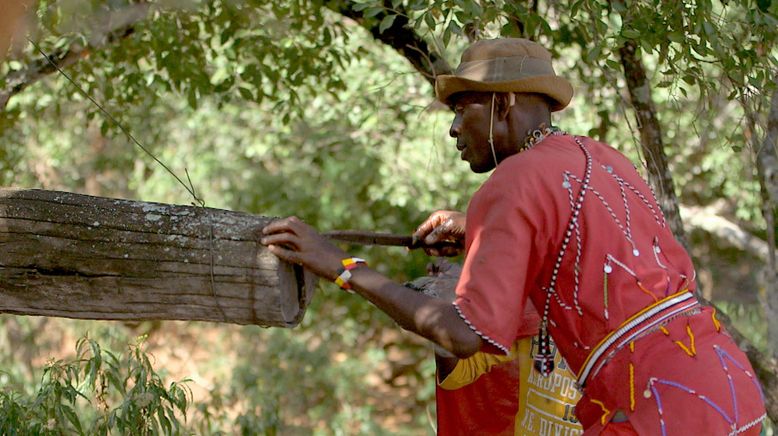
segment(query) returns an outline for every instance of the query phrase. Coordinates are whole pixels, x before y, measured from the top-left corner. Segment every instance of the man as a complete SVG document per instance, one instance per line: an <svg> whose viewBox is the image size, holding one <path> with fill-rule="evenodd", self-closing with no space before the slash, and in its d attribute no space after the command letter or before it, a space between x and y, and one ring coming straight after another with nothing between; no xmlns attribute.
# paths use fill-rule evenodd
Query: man
<svg viewBox="0 0 778 436"><path fill-rule="evenodd" d="M567 135L550 127L550 112L563 109L571 99L572 87L552 70L549 52L531 41L516 39L478 41L466 50L455 74L436 78L437 97L456 111L450 133L473 172L494 171L470 201L465 219L455 214L449 218L465 229L466 257L453 305L408 290L352 258L293 216L266 226L262 241L277 257L297 263L365 297L404 326L465 359L480 350L507 353L515 339L528 298L541 315L538 351L533 358L536 370L543 376L555 369L549 334L576 377L583 394L574 411L587 434L675 435L680 434L759 434L765 416L764 399L752 368L709 307L701 307L694 296L695 276L690 258L671 233L650 190L628 159L612 148L589 138ZM422 227L417 235L425 240L447 218Z"/></svg>

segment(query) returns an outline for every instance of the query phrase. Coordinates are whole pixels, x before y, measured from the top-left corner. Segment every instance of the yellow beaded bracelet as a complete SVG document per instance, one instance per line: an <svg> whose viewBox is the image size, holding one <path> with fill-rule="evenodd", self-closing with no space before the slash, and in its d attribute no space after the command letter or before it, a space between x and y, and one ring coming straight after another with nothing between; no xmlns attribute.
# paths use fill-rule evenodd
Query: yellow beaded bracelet
<svg viewBox="0 0 778 436"><path fill-rule="evenodd" d="M341 262L344 267L339 271L339 275L334 281L338 286L345 290L351 289L351 286L349 282L352 276L350 270L354 269L360 265L364 265L367 266L367 262L363 259L354 257L344 258Z"/></svg>

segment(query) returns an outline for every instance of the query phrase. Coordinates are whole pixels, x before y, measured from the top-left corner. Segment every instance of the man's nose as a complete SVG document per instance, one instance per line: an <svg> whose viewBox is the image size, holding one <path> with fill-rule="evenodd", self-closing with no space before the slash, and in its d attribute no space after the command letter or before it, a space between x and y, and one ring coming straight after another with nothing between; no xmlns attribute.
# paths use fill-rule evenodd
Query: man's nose
<svg viewBox="0 0 778 436"><path fill-rule="evenodd" d="M449 132L450 136L454 138L456 138L460 135L461 131L461 124L462 126L461 118L460 114L456 114L452 123Z"/></svg>

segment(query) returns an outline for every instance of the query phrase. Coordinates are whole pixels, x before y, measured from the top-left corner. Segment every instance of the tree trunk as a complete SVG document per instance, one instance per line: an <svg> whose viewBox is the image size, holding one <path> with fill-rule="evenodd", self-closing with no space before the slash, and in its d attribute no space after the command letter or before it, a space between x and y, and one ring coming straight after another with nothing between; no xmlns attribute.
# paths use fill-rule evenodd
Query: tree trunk
<svg viewBox="0 0 778 436"><path fill-rule="evenodd" d="M688 249L679 209L679 203L674 190L674 185L664 149L660 126L651 94L651 88L643 65L636 52L638 46L634 40L628 40L619 50L622 66L624 70L627 85L639 127L641 142L641 149L647 164L647 178L653 188L660 207L676 238Z"/></svg>
<svg viewBox="0 0 778 436"><path fill-rule="evenodd" d="M776 263L776 248L775 244L776 234L776 215L778 215L778 90L774 90L771 101L771 108L768 118L765 140L756 151L757 172L758 176L764 217L767 225L768 257L765 281L766 309L766 318L768 322L768 342L773 353L778 352L778 267ZM778 73L774 80L778 86Z"/></svg>
<svg viewBox="0 0 778 436"><path fill-rule="evenodd" d="M315 277L298 267L281 262L258 242L258 232L273 219L222 210L110 199L53 191L0 189L0 312L28 315L55 316L85 319L138 320L199 320L268 326L291 327L299 323L313 292Z"/></svg>

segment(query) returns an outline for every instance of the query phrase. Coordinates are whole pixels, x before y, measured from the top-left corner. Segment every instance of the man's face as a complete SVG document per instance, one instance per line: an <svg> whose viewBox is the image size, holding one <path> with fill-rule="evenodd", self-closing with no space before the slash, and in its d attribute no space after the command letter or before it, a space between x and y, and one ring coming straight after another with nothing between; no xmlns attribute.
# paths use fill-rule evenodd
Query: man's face
<svg viewBox="0 0 778 436"><path fill-rule="evenodd" d="M455 111L455 116L450 128L450 136L456 139L456 147L461 153L461 159L469 163L472 171L478 173L487 172L495 167L494 158L488 141L489 135L491 100L491 93L464 92L453 95L450 100L450 106Z"/></svg>

